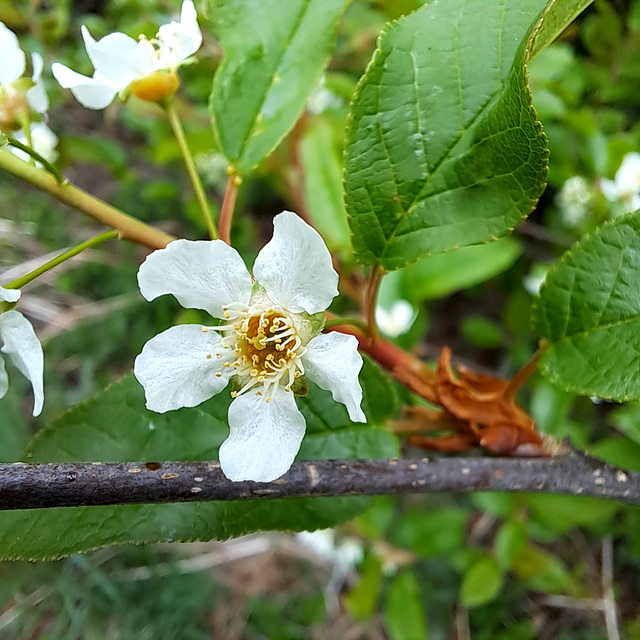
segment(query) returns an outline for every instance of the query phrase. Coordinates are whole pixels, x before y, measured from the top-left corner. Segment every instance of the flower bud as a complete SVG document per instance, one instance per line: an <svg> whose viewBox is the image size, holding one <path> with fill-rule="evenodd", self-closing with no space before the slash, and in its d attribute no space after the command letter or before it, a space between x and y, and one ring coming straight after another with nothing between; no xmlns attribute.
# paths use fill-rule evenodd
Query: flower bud
<svg viewBox="0 0 640 640"><path fill-rule="evenodd" d="M0 131L5 132L12 132L21 129L24 121L31 111L30 106L25 93L18 91L4 91L0 93Z"/></svg>
<svg viewBox="0 0 640 640"><path fill-rule="evenodd" d="M175 71L169 71L159 70L146 75L132 82L129 87L129 91L138 98L145 101L160 103L164 101L175 93L179 87L179 80Z"/></svg>

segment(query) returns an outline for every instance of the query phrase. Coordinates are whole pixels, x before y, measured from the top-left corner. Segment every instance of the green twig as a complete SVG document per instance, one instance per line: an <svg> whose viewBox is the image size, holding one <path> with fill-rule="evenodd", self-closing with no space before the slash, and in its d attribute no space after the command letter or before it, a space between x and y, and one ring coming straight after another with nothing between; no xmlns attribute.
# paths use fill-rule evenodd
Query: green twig
<svg viewBox="0 0 640 640"><path fill-rule="evenodd" d="M170 98L163 105L166 111L168 119L182 153L186 168L191 181L212 241L218 238L216 229L210 209L208 200L206 196L192 155L188 147L184 132L174 101Z"/></svg>
<svg viewBox="0 0 640 640"><path fill-rule="evenodd" d="M69 249L37 268L27 274L16 279L2 286L7 289L19 289L39 276L83 251L111 239L118 237L118 231L112 230L89 239L72 248Z"/></svg>
<svg viewBox="0 0 640 640"><path fill-rule="evenodd" d="M20 142L14 138L7 136L7 144L20 150L28 154L33 159L41 163L45 169L55 177L59 184L65 184L65 178L57 168L31 147Z"/></svg>
<svg viewBox="0 0 640 640"><path fill-rule="evenodd" d="M368 328L365 322L361 319L353 317L332 317L326 321L324 329L329 329L333 327L344 325L350 325L355 327L361 331L366 335L368 335Z"/></svg>
<svg viewBox="0 0 640 640"><path fill-rule="evenodd" d="M0 149L0 168L40 189L49 193L60 201L77 209L106 225L118 231L121 238L133 241L153 249L162 249L175 238L122 212L114 207L78 188L68 183L60 184L52 175L25 162L4 149Z"/></svg>

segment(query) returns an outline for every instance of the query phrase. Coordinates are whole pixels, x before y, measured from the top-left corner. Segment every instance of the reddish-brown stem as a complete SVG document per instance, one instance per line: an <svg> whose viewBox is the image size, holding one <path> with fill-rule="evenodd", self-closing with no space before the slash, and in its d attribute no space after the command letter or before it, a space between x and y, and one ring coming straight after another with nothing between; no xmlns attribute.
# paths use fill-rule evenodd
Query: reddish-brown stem
<svg viewBox="0 0 640 640"><path fill-rule="evenodd" d="M537 369L538 363L544 352L544 348L541 346L527 362L513 377L509 382L503 393L503 399L507 402L512 402L514 399L516 394L520 389Z"/></svg>
<svg viewBox="0 0 640 640"><path fill-rule="evenodd" d="M218 228L219 238L230 245L230 239L231 227L240 178L235 174L230 174L228 178L226 189L220 215Z"/></svg>
<svg viewBox="0 0 640 640"><path fill-rule="evenodd" d="M377 295L383 272L377 265L372 268L369 278L364 304L364 310L370 336L373 342L379 339L379 332L375 317L375 312Z"/></svg>
<svg viewBox="0 0 640 640"><path fill-rule="evenodd" d="M435 372L430 369L423 363L395 345L382 338L372 339L352 325L336 325L326 329L330 331L336 331L357 337L361 351L365 352L391 373L398 381L411 391L435 405L440 405L434 386L435 380Z"/></svg>

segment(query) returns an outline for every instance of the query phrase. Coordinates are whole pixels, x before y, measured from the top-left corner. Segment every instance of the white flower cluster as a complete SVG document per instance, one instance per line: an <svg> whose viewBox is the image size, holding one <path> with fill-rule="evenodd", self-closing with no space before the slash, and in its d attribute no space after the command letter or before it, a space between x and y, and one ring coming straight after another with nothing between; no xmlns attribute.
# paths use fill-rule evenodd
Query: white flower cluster
<svg viewBox="0 0 640 640"><path fill-rule="evenodd" d="M0 67L0 131L12 134L14 138L26 145L30 144L33 149L48 161L54 161L57 156L56 146L58 141L57 137L46 124L49 103L42 80L44 64L42 56L36 52L32 54L32 78L23 78L26 68L26 55L21 49L16 35L0 21L0 57L3 61ZM28 154L11 146L10 152L22 159L28 160ZM27 125L30 129L29 136L23 130ZM33 121L34 113L38 121Z"/></svg>
<svg viewBox="0 0 640 640"><path fill-rule="evenodd" d="M82 33L87 53L95 69L92 77L83 76L60 63L52 64L53 75L63 88L69 88L80 103L90 109L105 109L119 93L124 98L131 93L144 100L160 102L174 93L180 84L174 71L200 48L202 41L202 34L198 25L196 11L192 0L185 0L182 5L180 19L160 27L155 39L149 40L141 36L138 41L121 32L113 32L96 42L86 27L82 25Z"/></svg>
<svg viewBox="0 0 640 640"><path fill-rule="evenodd" d="M319 234L292 212L283 212L274 218L274 235L255 260L252 279L237 251L222 241L196 241L178 240L149 255L137 274L141 292L148 301L164 294L173 294L182 306L204 310L222 321L218 326L185 325L173 327L149 340L135 362L134 373L145 389L147 408L160 412L197 405L222 391L231 381L233 398L228 415L230 435L219 450L223 473L232 480L272 481L288 471L299 449L305 430L305 419L297 407L294 396L304 376L332 394L335 400L345 405L352 421L367 422L360 405L363 393L357 378L362 364L355 337L338 333L320 334L324 324L324 311L337 294L338 276L332 266L331 257Z"/></svg>

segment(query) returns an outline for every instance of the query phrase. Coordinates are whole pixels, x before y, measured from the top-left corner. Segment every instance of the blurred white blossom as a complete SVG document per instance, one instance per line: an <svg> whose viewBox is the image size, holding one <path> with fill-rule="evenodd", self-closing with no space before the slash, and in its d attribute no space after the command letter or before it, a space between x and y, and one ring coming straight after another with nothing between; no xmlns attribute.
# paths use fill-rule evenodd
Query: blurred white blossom
<svg viewBox="0 0 640 640"><path fill-rule="evenodd" d="M324 74L320 80L317 87L314 90L307 101L306 110L313 115L318 115L328 109L333 109L338 108L344 104L344 101L337 95L325 87L326 81Z"/></svg>
<svg viewBox="0 0 640 640"><path fill-rule="evenodd" d="M556 203L562 214L562 218L565 225L569 227L575 227L584 219L589 210L592 197L590 186L587 180L582 176L577 175L568 179L563 185L556 197Z"/></svg>
<svg viewBox="0 0 640 640"><path fill-rule="evenodd" d="M109 34L98 41L94 40L86 27L82 25L82 33L88 55L95 69L94 76L88 77L80 74L60 63L53 63L52 71L56 79L63 88L69 88L80 103L89 109L102 109L108 106L118 93L125 97L129 92L146 101L161 102L174 93L179 85L175 70L201 47L202 35L197 20L197 14L192 0L184 0L179 22L174 21L159 28L156 38L151 40L141 37L137 41L123 33L117 32Z"/></svg>
<svg viewBox="0 0 640 640"><path fill-rule="evenodd" d="M619 201L623 202L626 212L632 212L640 209L640 153L632 152L625 155L613 181L603 178L600 182L601 189L605 197L611 201Z"/></svg>
<svg viewBox="0 0 640 640"><path fill-rule="evenodd" d="M32 112L43 114L48 110L48 101L42 81L42 73L44 66L43 58L37 53L32 53L32 74L31 79L24 77L26 69L26 56L20 47L16 35L0 21L0 89L0 130L7 131L15 131L22 127L24 122L30 121Z"/></svg>
<svg viewBox="0 0 640 640"><path fill-rule="evenodd" d="M387 309L380 304L376 306L375 315L376 322L380 330L389 337L394 338L407 332L413 324L417 316L417 310L406 300L400 299L393 302L390 309Z"/></svg>
<svg viewBox="0 0 640 640"><path fill-rule="evenodd" d="M533 296L537 296L550 268L550 265L538 263L536 263L532 266L528 275L524 276L523 283L525 290Z"/></svg>
<svg viewBox="0 0 640 640"><path fill-rule="evenodd" d="M58 156L58 152L56 148L58 143L58 136L43 122L35 123L30 126L31 144L31 148L49 162L54 162ZM9 145L7 148L14 155L25 161L29 161L30 157L27 153L20 149ZM29 144L26 134L21 130L14 135L14 138L25 145ZM36 166L41 167L41 163L36 161Z"/></svg>
<svg viewBox="0 0 640 640"><path fill-rule="evenodd" d="M198 171L202 178L203 182L209 186L224 188L229 175L227 171L229 167L229 162L223 154L216 152L200 153L195 156L195 161Z"/></svg>
<svg viewBox="0 0 640 640"><path fill-rule="evenodd" d="M297 533L295 537L298 542L315 553L316 555L334 565L343 576L363 559L364 551L362 543L358 539L347 537L342 539L338 545L336 542L335 530L331 529L324 529L310 532L304 531Z"/></svg>

